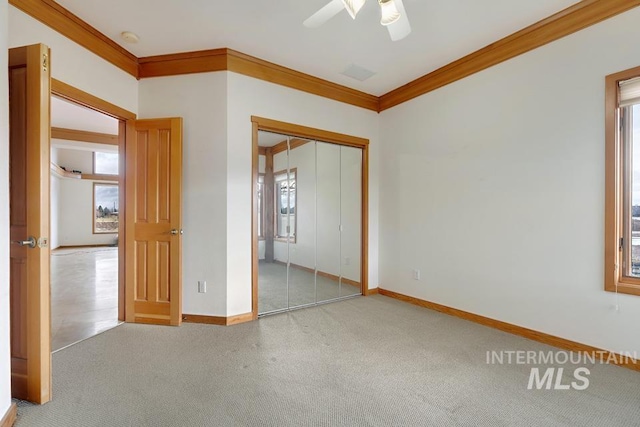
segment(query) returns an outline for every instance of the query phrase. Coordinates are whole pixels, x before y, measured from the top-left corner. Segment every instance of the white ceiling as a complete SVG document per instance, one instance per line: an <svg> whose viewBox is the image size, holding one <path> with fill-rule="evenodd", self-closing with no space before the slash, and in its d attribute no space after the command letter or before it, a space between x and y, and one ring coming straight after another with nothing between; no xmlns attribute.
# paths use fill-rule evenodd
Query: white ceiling
<svg viewBox="0 0 640 427"><path fill-rule="evenodd" d="M55 127L116 135L118 134L118 120L74 103L52 96L51 103L51 126Z"/></svg>
<svg viewBox="0 0 640 427"><path fill-rule="evenodd" d="M258 131L258 145L262 147L272 147L285 140L286 140L287 136L280 134L270 132L262 131Z"/></svg>
<svg viewBox="0 0 640 427"><path fill-rule="evenodd" d="M379 9L376 0L369 0L354 22L344 10L320 28L308 29L301 23L330 0L282 0L276 1L254 0L229 1L215 0L109 0L56 0L62 5L139 57L162 54L226 47L312 75L378 96L449 63L578 2L571 0L403 0L414 32L398 43L390 40L386 29L379 24ZM362 83L341 74L353 63L376 72L375 76ZM124 43L118 36L124 30L136 32L140 37L140 43L133 45Z"/></svg>

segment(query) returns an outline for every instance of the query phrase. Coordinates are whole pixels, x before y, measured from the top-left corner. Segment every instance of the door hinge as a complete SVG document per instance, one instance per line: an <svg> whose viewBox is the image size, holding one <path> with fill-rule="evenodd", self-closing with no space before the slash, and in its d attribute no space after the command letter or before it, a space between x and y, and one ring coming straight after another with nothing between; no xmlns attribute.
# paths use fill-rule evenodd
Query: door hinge
<svg viewBox="0 0 640 427"><path fill-rule="evenodd" d="M45 71L46 72L48 68L48 54L44 53L43 56L43 63L42 61L43 71Z"/></svg>
<svg viewBox="0 0 640 427"><path fill-rule="evenodd" d="M624 240L625 239L621 237L619 240L619 250L621 251L623 248Z"/></svg>

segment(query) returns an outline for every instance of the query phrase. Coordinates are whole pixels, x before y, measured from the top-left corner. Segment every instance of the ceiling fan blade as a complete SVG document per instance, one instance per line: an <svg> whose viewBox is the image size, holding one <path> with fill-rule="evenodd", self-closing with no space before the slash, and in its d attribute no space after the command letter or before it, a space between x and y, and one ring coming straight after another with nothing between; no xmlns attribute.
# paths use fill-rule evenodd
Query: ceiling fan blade
<svg viewBox="0 0 640 427"><path fill-rule="evenodd" d="M407 14L403 4L402 0L395 0L396 7L400 13L400 18L395 22L387 26L388 31L392 41L398 41L404 38L411 33L411 28Z"/></svg>
<svg viewBox="0 0 640 427"><path fill-rule="evenodd" d="M310 17L303 22L303 25L309 28L315 28L320 26L336 15L345 8L344 4L342 0L332 0L326 5L315 13Z"/></svg>

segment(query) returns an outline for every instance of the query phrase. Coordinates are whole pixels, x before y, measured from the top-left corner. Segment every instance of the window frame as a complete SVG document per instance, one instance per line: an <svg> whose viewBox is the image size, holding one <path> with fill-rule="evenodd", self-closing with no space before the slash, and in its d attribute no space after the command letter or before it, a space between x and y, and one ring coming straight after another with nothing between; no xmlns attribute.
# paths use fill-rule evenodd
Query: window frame
<svg viewBox="0 0 640 427"><path fill-rule="evenodd" d="M273 204L273 223L274 221L273 235L274 241L283 242L296 243L298 231L297 222L298 214L298 179L297 168L289 168L289 181L291 175L295 175L296 187L296 201L294 214L294 226L295 234L291 237L278 237L278 218L279 214L278 209L278 195L276 189L278 180L275 178L279 176L287 173L286 169L279 171L273 173L273 187L274 185L273 194L274 199Z"/></svg>
<svg viewBox="0 0 640 427"><path fill-rule="evenodd" d="M120 188L118 183L100 182L93 182L92 191L92 234L97 235L101 235L118 234L119 227L113 231L96 231L96 186L115 186L118 190L118 198L120 195ZM120 209L118 206L118 213L120 213ZM119 225L120 218L118 218L118 223Z"/></svg>
<svg viewBox="0 0 640 427"><path fill-rule="evenodd" d="M266 213L265 206L265 185L266 173L258 173L258 184L262 184L262 191L258 190L258 196L260 208L259 217L258 221L261 223L258 229L261 232L258 232L258 240L261 241L266 240L265 233L265 227L266 223L265 218Z"/></svg>
<svg viewBox="0 0 640 427"><path fill-rule="evenodd" d="M624 243L625 217L624 213L625 199L624 189L625 185L625 165L629 160L625 154L622 138L619 101L619 82L640 77L640 67L636 67L607 76L605 80L605 203L605 268L604 287L605 291L636 295L640 295L640 278L626 276L622 267L623 257L626 253L623 249Z"/></svg>

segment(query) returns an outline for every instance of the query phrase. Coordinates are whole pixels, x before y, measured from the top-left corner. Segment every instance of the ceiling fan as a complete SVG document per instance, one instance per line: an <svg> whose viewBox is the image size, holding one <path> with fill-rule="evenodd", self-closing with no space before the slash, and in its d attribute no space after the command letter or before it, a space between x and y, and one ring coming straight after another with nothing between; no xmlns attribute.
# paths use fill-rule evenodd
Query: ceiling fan
<svg viewBox="0 0 640 427"><path fill-rule="evenodd" d="M386 26L392 41L397 41L403 39L412 31L409 22L402 0L377 0L381 9L381 25ZM364 5L367 0L332 0L302 23L309 28L315 28L320 26L336 15L344 9L346 9L350 16L355 20L357 14Z"/></svg>

